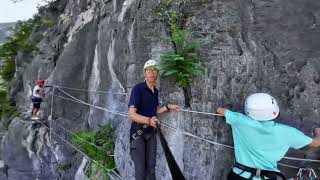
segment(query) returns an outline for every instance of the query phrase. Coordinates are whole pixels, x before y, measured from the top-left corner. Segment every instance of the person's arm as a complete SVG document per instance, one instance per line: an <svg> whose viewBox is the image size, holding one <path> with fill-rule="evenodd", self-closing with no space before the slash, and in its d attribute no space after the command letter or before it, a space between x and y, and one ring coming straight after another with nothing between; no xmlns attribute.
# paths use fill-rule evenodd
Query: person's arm
<svg viewBox="0 0 320 180"><path fill-rule="evenodd" d="M43 93L46 94L51 90L51 87L49 86L44 86L43 90L44 88Z"/></svg>
<svg viewBox="0 0 320 180"><path fill-rule="evenodd" d="M216 111L219 115L220 114L224 116L226 115L226 111L227 109L219 107L219 109L218 107Z"/></svg>
<svg viewBox="0 0 320 180"><path fill-rule="evenodd" d="M320 128L316 128L314 132L314 136L315 136L312 141L309 145L310 147L315 148L319 148L320 146Z"/></svg>
<svg viewBox="0 0 320 180"><path fill-rule="evenodd" d="M172 110L178 112L182 109L177 105L172 104L168 104L162 107L158 108L157 113L158 114L160 114L164 112Z"/></svg>
<svg viewBox="0 0 320 180"><path fill-rule="evenodd" d="M308 145L311 147L314 148L319 148L320 146L320 138L313 138L312 143Z"/></svg>
<svg viewBox="0 0 320 180"><path fill-rule="evenodd" d="M40 89L40 95L42 96L46 94L46 88L42 87Z"/></svg>
<svg viewBox="0 0 320 180"><path fill-rule="evenodd" d="M153 127L156 127L157 125L158 120L155 116L151 118L149 117L143 116L137 113L137 109L135 108L130 107L128 113L128 118L135 122L149 125Z"/></svg>
<svg viewBox="0 0 320 180"><path fill-rule="evenodd" d="M225 117L226 123L230 125L235 127L236 126L240 126L238 125L244 126L248 125L249 122L246 116L240 113L234 112L230 110L225 108L220 107L218 108L217 108L216 112L224 117Z"/></svg>

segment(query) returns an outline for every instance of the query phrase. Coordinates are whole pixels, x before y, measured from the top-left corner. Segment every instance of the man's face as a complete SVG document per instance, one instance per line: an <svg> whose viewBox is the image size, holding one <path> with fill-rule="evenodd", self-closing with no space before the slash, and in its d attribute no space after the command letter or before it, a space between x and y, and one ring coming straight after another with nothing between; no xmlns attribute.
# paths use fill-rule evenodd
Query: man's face
<svg viewBox="0 0 320 180"><path fill-rule="evenodd" d="M158 74L158 70L156 68L152 67L147 67L146 69L145 67L144 73L145 79L150 82L155 82L157 78Z"/></svg>

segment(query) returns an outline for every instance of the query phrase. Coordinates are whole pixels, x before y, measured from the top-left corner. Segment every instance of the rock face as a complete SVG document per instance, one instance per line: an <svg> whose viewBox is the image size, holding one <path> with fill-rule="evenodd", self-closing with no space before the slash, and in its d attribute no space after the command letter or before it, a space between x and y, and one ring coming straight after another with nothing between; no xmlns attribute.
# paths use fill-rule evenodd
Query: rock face
<svg viewBox="0 0 320 180"><path fill-rule="evenodd" d="M13 31L13 30L15 23L0 23L0 45L6 42L10 36ZM2 62L0 58L0 66L1 66L3 62Z"/></svg>
<svg viewBox="0 0 320 180"><path fill-rule="evenodd" d="M11 34L13 30L15 23L0 23L0 45L6 41L8 37L10 37Z"/></svg>
<svg viewBox="0 0 320 180"><path fill-rule="evenodd" d="M7 176L12 179L18 179L22 176L25 180L29 179L44 178L53 178L53 172L46 172L46 170L50 169L57 163L51 162L53 153L47 151L54 150L49 147L49 135L47 130L45 127L38 123L16 119L11 123L11 124L9 129L2 141L3 147L2 153L5 154L4 159L3 159L7 167L6 170ZM43 167L47 165L51 167Z"/></svg>
<svg viewBox="0 0 320 180"><path fill-rule="evenodd" d="M38 45L41 53L37 55L19 54L16 59L17 68L16 77L12 84L10 95L14 96L20 111L25 112L30 109L30 98L34 80L38 78L47 79L47 84L84 89L89 91L60 88L55 88L55 96L51 107L51 95L47 95L42 107L45 117L49 117L52 107L53 117L52 128L56 133L69 140L69 136L59 125L71 130L78 129L93 129L110 122L116 128L117 138L115 157L120 175L125 179L134 179L133 163L129 155L129 132L130 122L125 117L61 98L72 98L64 93L86 102L112 111L127 112L128 93L136 83L143 81L142 67L145 61L152 58L158 61L162 52L172 48L172 45L151 37L168 38L167 24L155 16L155 10L165 1L119 0L85 0L73 1L59 0L56 9L59 13L57 25L43 32L44 37ZM294 126L311 137L313 128L319 126L320 90L320 63L319 59L320 45L320 1L302 0L247 1L243 0L213 1L189 0L184 4L180 1L173 1L173 8L180 7L186 16L184 28L190 31L193 37L205 40L199 51L206 68L206 74L192 84L191 110L211 112L221 105L235 111L242 111L246 96L255 92L269 92L279 101L281 112L278 121ZM2 156L7 172L3 179L15 180L19 177L34 178L40 168L42 172L40 179L81 179L83 167L86 162L81 155L54 135L51 144L47 139L47 131L40 127L33 128L32 123L27 125L17 119L11 125L2 142ZM190 137L163 126L163 131L186 179L225 179L234 161L232 150ZM206 139L232 145L231 129L222 118L184 112L167 114L160 117L162 121ZM178 88L173 80L160 77L160 98L162 103L172 102L182 105L184 101L182 90ZM157 166L157 179L171 179L160 143L158 143ZM319 152L315 151L299 150L289 152L288 156L319 159ZM296 166L313 167L318 164L285 160L284 163ZM292 177L297 173L296 169L278 166L288 177ZM32 142L36 142L41 148L33 148ZM114 93L98 93L92 91L102 91ZM34 140L28 142L28 137Z"/></svg>

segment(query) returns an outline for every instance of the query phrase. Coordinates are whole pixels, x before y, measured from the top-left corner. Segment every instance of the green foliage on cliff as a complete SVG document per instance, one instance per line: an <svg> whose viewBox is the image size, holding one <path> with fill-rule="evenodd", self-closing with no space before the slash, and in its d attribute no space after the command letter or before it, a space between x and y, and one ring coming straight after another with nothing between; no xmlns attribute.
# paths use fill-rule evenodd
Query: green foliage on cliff
<svg viewBox="0 0 320 180"><path fill-rule="evenodd" d="M197 52L199 46L196 42L191 39L190 35L187 30L182 30L178 25L178 16L176 12L172 12L170 16L170 23L171 39L174 46L174 51L165 53L161 56L161 60L160 65L163 76L173 77L181 88L189 87L193 79L200 76L204 73L204 69L201 63L201 60Z"/></svg>
<svg viewBox="0 0 320 180"><path fill-rule="evenodd" d="M14 102L8 98L7 91L2 89L0 89L0 118L5 128L9 128L8 127L10 124L11 120L15 117L19 115L19 114L16 109Z"/></svg>
<svg viewBox="0 0 320 180"><path fill-rule="evenodd" d="M185 107L190 107L191 91L191 83L197 78L203 75L205 71L205 69L202 63L198 50L200 47L200 43L196 40L192 38L191 33L183 28L184 26L183 22L185 17L183 17L182 9L174 10L169 8L172 1L168 0L161 4L156 11L156 16L169 25L170 41L173 45L173 51L166 52L161 55L160 68L161 66L161 72L163 76L171 77L176 80L177 84L183 89L185 100ZM184 5L188 1L180 1L180 4Z"/></svg>
<svg viewBox="0 0 320 180"><path fill-rule="evenodd" d="M34 20L27 20L29 21L18 22L15 27L12 37L9 38L8 42L7 42L0 46L0 59L2 62L2 66L0 71L0 75L6 82L10 82L13 77L14 77L15 69L15 58L19 51L20 52L25 53L29 53L34 51L37 49L33 43L31 42L29 38L32 32L32 28L34 24Z"/></svg>
<svg viewBox="0 0 320 180"><path fill-rule="evenodd" d="M75 136L72 137L73 141L79 146L81 150L85 153L91 158L98 162L98 164L93 162L90 163L86 173L88 177L92 177L97 174L102 172L105 175L112 170L116 169L113 153L114 153L115 143L115 135L112 127L109 123L108 125L102 127L95 131L83 130L75 132Z"/></svg>

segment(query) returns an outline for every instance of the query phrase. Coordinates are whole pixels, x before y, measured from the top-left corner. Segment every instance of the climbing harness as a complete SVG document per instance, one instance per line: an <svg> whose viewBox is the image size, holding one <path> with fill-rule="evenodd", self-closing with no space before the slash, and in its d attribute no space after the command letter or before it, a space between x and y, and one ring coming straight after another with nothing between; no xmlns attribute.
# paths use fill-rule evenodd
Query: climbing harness
<svg viewBox="0 0 320 180"><path fill-rule="evenodd" d="M147 127L149 126L146 125L140 125L138 130L134 133L132 135L130 138L131 141L132 139L135 140L139 139L142 135L146 133L147 132L145 132ZM135 123L134 121L133 123Z"/></svg>
<svg viewBox="0 0 320 180"><path fill-rule="evenodd" d="M285 176L279 172L264 170L252 168L241 164L236 162L234 166L235 167L241 170L243 171L241 172L247 172L251 173L251 177L250 175L249 180L251 180L255 177L259 178L259 177L263 180L265 180L267 178L271 180L277 180L277 177L279 177L284 180L286 180Z"/></svg>

